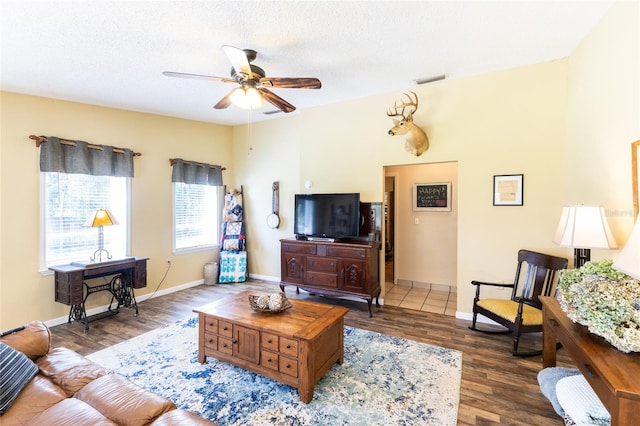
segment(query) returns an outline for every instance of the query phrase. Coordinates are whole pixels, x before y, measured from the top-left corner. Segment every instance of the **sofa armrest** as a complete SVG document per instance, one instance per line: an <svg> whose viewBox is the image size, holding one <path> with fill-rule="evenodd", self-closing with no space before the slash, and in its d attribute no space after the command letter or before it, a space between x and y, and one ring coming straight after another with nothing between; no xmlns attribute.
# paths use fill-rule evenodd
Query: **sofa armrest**
<svg viewBox="0 0 640 426"><path fill-rule="evenodd" d="M48 328L42 321L35 321L26 325L24 329L15 332L1 337L0 341L23 353L34 361L38 358L45 355L49 352L51 343L51 336Z"/></svg>

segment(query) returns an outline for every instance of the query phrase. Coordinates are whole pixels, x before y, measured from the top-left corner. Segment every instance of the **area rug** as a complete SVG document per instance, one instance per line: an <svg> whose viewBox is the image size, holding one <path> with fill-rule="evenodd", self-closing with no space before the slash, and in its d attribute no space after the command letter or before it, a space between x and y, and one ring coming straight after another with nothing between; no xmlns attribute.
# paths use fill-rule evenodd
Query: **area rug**
<svg viewBox="0 0 640 426"><path fill-rule="evenodd" d="M198 318L193 317L153 331L87 356L112 371L126 377L140 386L153 391L173 401L177 406L194 412L223 426L240 425L434 425L456 425L460 389L462 353L458 351L355 328L345 327L344 350L344 364L334 365L316 385L313 400L308 404L301 403L296 389L209 357L204 365L197 361Z"/></svg>

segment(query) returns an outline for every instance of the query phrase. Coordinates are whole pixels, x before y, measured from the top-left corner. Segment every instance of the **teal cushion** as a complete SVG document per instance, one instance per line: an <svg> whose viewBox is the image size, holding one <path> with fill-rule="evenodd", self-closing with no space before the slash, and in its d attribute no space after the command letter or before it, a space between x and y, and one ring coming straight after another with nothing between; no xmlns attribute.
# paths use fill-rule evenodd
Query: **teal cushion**
<svg viewBox="0 0 640 426"><path fill-rule="evenodd" d="M39 370L35 363L29 359L26 355L5 344L0 341L0 415L6 412L22 390L31 380L37 374Z"/></svg>

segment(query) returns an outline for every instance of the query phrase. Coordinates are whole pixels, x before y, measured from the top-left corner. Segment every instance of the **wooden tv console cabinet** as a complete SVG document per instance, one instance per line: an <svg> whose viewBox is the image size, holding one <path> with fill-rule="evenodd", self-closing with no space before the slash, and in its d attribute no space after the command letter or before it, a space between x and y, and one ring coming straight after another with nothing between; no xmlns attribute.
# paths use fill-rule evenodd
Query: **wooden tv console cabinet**
<svg viewBox="0 0 640 426"><path fill-rule="evenodd" d="M627 354L618 350L602 338L589 332L586 326L572 322L561 308L557 300L552 297L539 297L543 307L544 322L543 327L543 367L552 367L556 365L556 340L560 341L610 414L612 426L626 426L637 425L640 413L640 353L633 353Z"/></svg>
<svg viewBox="0 0 640 426"><path fill-rule="evenodd" d="M379 278L379 242L373 241L331 242L298 240L294 238L281 240L281 277L280 288L284 291L285 286L294 286L309 292L338 297L345 296L354 296L363 298L368 302L369 316L372 316L371 306L374 297L378 306L381 289Z"/></svg>

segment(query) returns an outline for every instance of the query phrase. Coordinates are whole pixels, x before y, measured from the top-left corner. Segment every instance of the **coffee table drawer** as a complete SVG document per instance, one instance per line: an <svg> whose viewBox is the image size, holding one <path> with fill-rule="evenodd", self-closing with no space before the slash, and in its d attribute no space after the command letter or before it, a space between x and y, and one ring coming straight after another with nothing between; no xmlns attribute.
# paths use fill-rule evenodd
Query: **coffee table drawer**
<svg viewBox="0 0 640 426"><path fill-rule="evenodd" d="M268 351L262 351L261 356L261 365L270 369L277 371L279 367L279 356L277 353Z"/></svg>
<svg viewBox="0 0 640 426"><path fill-rule="evenodd" d="M233 347L232 340L228 338L220 337L218 339L218 351L223 353L230 354L230 356L233 352Z"/></svg>
<svg viewBox="0 0 640 426"><path fill-rule="evenodd" d="M294 377L298 377L298 365L297 360L283 356L279 356L279 371L284 374Z"/></svg>
<svg viewBox="0 0 640 426"><path fill-rule="evenodd" d="M226 321L218 320L218 334L221 336L232 337L233 335L232 323Z"/></svg>
<svg viewBox="0 0 640 426"><path fill-rule="evenodd" d="M205 333L204 342L205 347L209 350L217 351L218 349L218 336L214 334L209 333Z"/></svg>
<svg viewBox="0 0 640 426"><path fill-rule="evenodd" d="M205 320L205 325L204 323L206 333L213 333L217 334L218 332L218 320L215 318L206 315Z"/></svg>
<svg viewBox="0 0 640 426"><path fill-rule="evenodd" d="M279 352L284 355L286 355L297 358L298 356L298 341L282 337L279 344Z"/></svg>
<svg viewBox="0 0 640 426"><path fill-rule="evenodd" d="M279 345L279 336L274 334L268 333L263 332L261 335L261 347L272 351L278 351Z"/></svg>

